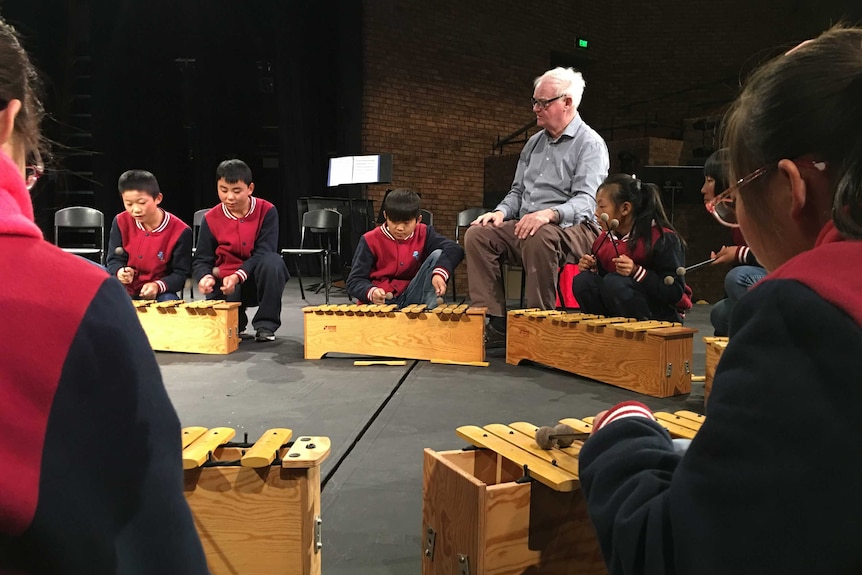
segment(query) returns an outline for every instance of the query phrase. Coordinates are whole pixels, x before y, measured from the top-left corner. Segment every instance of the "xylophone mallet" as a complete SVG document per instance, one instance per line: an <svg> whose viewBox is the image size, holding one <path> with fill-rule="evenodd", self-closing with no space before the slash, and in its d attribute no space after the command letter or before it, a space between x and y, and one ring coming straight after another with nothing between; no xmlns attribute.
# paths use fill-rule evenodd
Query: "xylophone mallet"
<svg viewBox="0 0 862 575"><path fill-rule="evenodd" d="M686 267L681 266L676 269L676 273L678 277L684 277L687 273L698 269L706 266L714 262L716 258L712 258ZM665 285L671 285L675 282L675 278L669 275L664 278Z"/></svg>
<svg viewBox="0 0 862 575"><path fill-rule="evenodd" d="M584 440L589 437L589 433L579 433L569 426L565 424L559 424L555 427L543 426L536 430L535 439L538 446L542 449L549 450L556 446L563 447L569 447L576 440Z"/></svg>
<svg viewBox="0 0 862 575"><path fill-rule="evenodd" d="M122 246L117 246L114 250L115 255L119 256L128 255L127 253ZM133 273L135 272L135 268L128 265L128 258L127 260L127 265L122 267L125 270L129 270Z"/></svg>
<svg viewBox="0 0 862 575"><path fill-rule="evenodd" d="M221 271L219 267L215 265L212 269L212 274L214 278L219 279L221 278Z"/></svg>

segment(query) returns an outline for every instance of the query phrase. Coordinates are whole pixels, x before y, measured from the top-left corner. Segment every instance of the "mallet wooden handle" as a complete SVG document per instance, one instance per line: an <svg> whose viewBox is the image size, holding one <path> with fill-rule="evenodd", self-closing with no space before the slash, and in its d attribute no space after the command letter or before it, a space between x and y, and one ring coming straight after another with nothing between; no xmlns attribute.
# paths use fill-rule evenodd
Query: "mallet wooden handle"
<svg viewBox="0 0 862 575"><path fill-rule="evenodd" d="M404 360L354 360L354 366L374 366L378 365L389 366L405 366L407 362Z"/></svg>
<svg viewBox="0 0 862 575"><path fill-rule="evenodd" d="M481 361L467 361L463 362L443 359L431 359L430 363L434 364L457 365L468 366L485 367L489 367L489 362Z"/></svg>

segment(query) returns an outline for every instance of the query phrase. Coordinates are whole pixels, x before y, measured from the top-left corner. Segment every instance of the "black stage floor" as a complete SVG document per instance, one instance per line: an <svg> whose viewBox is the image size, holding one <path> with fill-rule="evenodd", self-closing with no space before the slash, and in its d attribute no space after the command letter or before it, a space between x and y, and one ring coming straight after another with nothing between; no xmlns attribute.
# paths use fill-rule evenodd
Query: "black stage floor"
<svg viewBox="0 0 862 575"><path fill-rule="evenodd" d="M418 575L421 571L422 547L422 448L444 450L465 447L454 431L458 426L528 421L538 425L549 425L564 417L588 417L618 402L635 397L656 410L703 410L703 384L695 383L691 394L667 399L652 398L540 366L506 364L503 350L488 352L489 367L450 366L410 360L405 367L354 367L353 358L341 357L312 361L303 359L302 306L324 304L324 295L305 292L309 301L301 300L297 282L290 280L283 296L283 323L274 342L243 341L238 351L224 357L160 352L156 354L167 387L183 426L234 427L240 439L245 432L252 442L270 427L290 427L296 434L330 436L333 450L322 466L323 575ZM695 305L685 324L699 330L694 339L694 374L705 373L704 335L712 335L708 305ZM348 303L344 292L333 292L331 303Z"/></svg>

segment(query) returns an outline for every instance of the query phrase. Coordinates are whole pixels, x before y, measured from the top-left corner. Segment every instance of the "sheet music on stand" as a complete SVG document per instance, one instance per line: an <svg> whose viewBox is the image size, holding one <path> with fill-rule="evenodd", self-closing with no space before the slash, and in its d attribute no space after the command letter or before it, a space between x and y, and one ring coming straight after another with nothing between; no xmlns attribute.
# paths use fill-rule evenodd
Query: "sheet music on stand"
<svg viewBox="0 0 862 575"><path fill-rule="evenodd" d="M327 186L332 187L349 184L367 184L390 183L392 178L392 154L380 154L376 155L348 156L330 158Z"/></svg>

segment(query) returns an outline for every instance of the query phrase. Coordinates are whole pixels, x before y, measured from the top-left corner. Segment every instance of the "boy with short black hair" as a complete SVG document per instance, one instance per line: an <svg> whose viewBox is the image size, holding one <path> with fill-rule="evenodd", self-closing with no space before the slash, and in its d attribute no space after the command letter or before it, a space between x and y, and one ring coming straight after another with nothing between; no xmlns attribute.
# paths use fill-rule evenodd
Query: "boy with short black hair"
<svg viewBox="0 0 862 575"><path fill-rule="evenodd" d="M447 282L453 270L463 258L465 252L457 243L439 234L431 227L421 223L419 194L407 189L398 189L388 194L384 204L385 223L363 235L356 250L347 283L348 294L363 302L369 302L377 304L392 303L400 307L413 304L426 304L429 309L433 309L441 302L447 288Z"/></svg>
<svg viewBox="0 0 862 575"><path fill-rule="evenodd" d="M251 168L241 160L231 159L220 163L216 172L218 193L221 203L207 212L201 223L193 266L193 276L201 293L209 299L222 299L241 302L239 317L239 333L244 332L248 322L246 307L260 306L252 322L256 332L255 341L275 341L275 332L281 325L281 306L283 290L289 276L286 266L278 251L279 218L273 203L253 196L254 186Z"/></svg>
<svg viewBox="0 0 862 575"><path fill-rule="evenodd" d="M191 229L179 218L159 207L163 197L156 178L151 172L143 170L128 170L121 175L118 181L118 190L126 210L114 218L110 233L106 265L108 272L119 279L132 299L155 299L159 301L177 300L190 273L192 234Z"/></svg>

